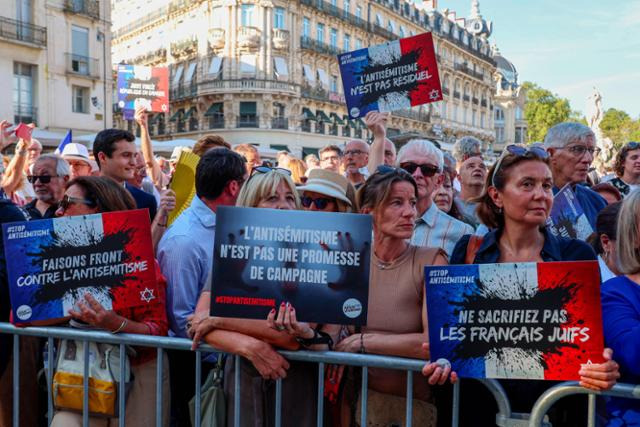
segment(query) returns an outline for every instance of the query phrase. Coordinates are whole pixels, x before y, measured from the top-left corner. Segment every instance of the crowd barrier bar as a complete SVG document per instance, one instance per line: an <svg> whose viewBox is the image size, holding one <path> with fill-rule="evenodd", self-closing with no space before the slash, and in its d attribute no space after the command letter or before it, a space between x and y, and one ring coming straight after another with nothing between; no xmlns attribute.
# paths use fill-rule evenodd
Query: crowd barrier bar
<svg viewBox="0 0 640 427"><path fill-rule="evenodd" d="M598 391L590 390L580 386L578 381L568 381L556 385L544 392L537 400L532 409L529 420L529 427L540 427L544 417L551 407L560 399L572 395L587 394L589 399L588 426L595 426L595 399L597 395L634 399L640 399L640 385L636 385L621 383L614 385L612 389L605 391Z"/></svg>
<svg viewBox="0 0 640 427"><path fill-rule="evenodd" d="M125 345L152 347L157 348L156 391L156 426L161 427L163 403L162 383L164 351L168 349L191 351L191 339L131 334L114 334L100 331L75 329L66 327L26 327L18 328L8 323L0 323L0 334L13 334L13 427L19 427L20 403L20 336L29 336L47 338L48 350L46 381L48 388L47 409L49 424L54 414L52 393L53 355L54 339L74 339L82 342L85 350L91 341L119 345L121 373L125 370ZM413 372L421 371L426 361L414 359L366 354L333 352L327 351L279 351L285 358L292 360L317 363L319 367L318 372L318 402L317 425L323 427L324 373L326 364L358 366L362 368L362 388L361 425L366 426L367 408L368 367L407 370L407 391L406 426L411 427L412 421ZM500 384L494 380L480 380L492 394L498 405L499 411L495 419L507 419L512 415L508 399ZM83 409L83 427L89 427L89 395L88 390L89 352L84 350ZM234 426L240 426L240 357L235 355L235 367ZM200 378L202 353L218 352L215 348L202 343L194 353L196 365L196 378ZM276 380L276 404L275 423L276 427L281 426L282 380ZM459 395L460 387L459 382L453 388L452 427L458 427ZM195 381L195 424L200 425L201 391L201 381ZM119 427L125 427L125 399L119 399ZM125 382L119 382L119 396L125 396Z"/></svg>

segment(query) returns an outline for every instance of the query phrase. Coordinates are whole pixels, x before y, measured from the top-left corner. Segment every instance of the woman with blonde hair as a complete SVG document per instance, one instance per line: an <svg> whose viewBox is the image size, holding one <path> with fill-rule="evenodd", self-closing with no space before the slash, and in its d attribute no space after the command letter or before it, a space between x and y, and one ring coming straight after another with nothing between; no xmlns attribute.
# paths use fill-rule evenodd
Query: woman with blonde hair
<svg viewBox="0 0 640 427"><path fill-rule="evenodd" d="M640 190L633 190L623 200L618 217L616 248L618 269L621 275L605 282L601 288L603 323L603 330L606 345L612 348L620 365L621 381L625 383L640 384L640 258L639 254L640 240ZM609 425L640 425L640 408L637 403L630 399L610 398L607 403Z"/></svg>
<svg viewBox="0 0 640 427"><path fill-rule="evenodd" d="M300 185L304 183L307 179L306 175L307 167L305 162L299 159L290 156L290 159L287 168L292 172L291 177L296 185Z"/></svg>

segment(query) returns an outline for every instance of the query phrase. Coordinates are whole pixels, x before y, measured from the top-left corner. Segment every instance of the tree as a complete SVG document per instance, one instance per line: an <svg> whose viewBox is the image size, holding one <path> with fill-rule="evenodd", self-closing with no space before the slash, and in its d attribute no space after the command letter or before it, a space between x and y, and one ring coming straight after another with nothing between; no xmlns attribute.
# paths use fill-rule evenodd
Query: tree
<svg viewBox="0 0 640 427"><path fill-rule="evenodd" d="M548 129L557 124L562 122L569 121L572 116L572 112L569 101L554 94L548 90L540 87L534 83L529 82L525 82L522 87L526 90L527 98L525 106L524 113L528 128L527 132L528 142L543 141Z"/></svg>
<svg viewBox="0 0 640 427"><path fill-rule="evenodd" d="M611 108L604 113L600 128L602 131L604 137L608 137L613 141L614 145L618 149L630 141L640 141L640 120L634 120L624 111Z"/></svg>

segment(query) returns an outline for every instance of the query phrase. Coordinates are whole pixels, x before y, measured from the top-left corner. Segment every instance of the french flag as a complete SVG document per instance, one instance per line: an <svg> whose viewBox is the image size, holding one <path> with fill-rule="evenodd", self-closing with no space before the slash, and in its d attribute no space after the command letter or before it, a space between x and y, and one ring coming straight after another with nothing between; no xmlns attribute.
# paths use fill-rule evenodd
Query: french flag
<svg viewBox="0 0 640 427"><path fill-rule="evenodd" d="M55 151L55 154L60 155L61 155L66 145L72 142L72 131L68 129L68 132Z"/></svg>

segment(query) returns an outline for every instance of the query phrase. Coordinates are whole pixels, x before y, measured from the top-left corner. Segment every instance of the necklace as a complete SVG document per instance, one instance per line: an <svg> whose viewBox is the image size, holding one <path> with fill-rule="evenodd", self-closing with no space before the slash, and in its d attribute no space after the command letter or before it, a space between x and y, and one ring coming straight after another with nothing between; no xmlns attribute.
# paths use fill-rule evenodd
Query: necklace
<svg viewBox="0 0 640 427"><path fill-rule="evenodd" d="M392 260L388 262L383 261L378 258L374 252L374 258L378 269L383 270L391 269L400 261L404 259L405 255L409 250L411 246L407 245L405 249L399 256Z"/></svg>

